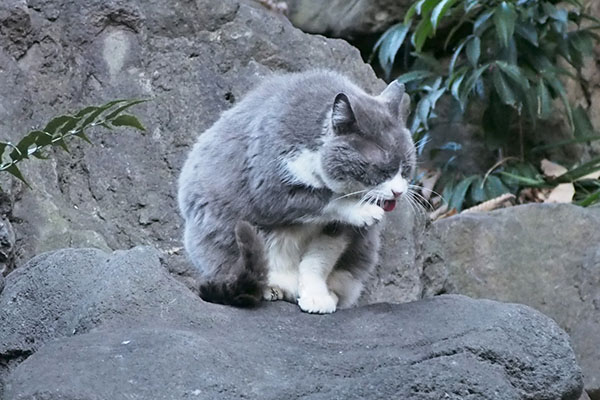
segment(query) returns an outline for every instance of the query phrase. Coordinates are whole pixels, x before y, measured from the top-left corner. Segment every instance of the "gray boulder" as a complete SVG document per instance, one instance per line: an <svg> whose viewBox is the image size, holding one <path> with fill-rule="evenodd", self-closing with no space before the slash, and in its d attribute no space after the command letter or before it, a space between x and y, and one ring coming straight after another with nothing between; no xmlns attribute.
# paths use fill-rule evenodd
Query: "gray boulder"
<svg viewBox="0 0 600 400"><path fill-rule="evenodd" d="M423 256L423 284L425 297L441 293L458 293L479 298L487 298L526 304L550 316L570 334L574 348L585 376L586 390L592 399L600 399L600 208L583 208L570 205L533 204L485 213L464 214L435 222L425 238Z"/></svg>
<svg viewBox="0 0 600 400"><path fill-rule="evenodd" d="M421 277L422 273L422 264L419 257L422 246L422 239L426 229L427 215L402 199L394 211L386 214L382 236L382 244L379 256L379 265L374 269L371 277L367 282L359 302L362 305L383 302L403 303L417 300L422 297L423 286Z"/></svg>
<svg viewBox="0 0 600 400"><path fill-rule="evenodd" d="M405 13L412 4L412 0L332 0L328 1L312 0L285 0L288 7L288 15L293 24L306 32L323 34L329 36L347 39L356 39L361 36L382 32L394 23L403 19Z"/></svg>
<svg viewBox="0 0 600 400"><path fill-rule="evenodd" d="M4 386L3 399L111 399L254 398L365 399L388 398L417 399L578 399L583 383L567 336L552 320L526 306L471 299L461 296L440 296L433 299L399 305L381 304L340 311L326 317L301 313L295 305L281 302L267 303L255 310L242 310L203 302L164 270L157 253L148 247L106 254L98 250L64 250L43 254L9 275L0 298L0 373Z"/></svg>

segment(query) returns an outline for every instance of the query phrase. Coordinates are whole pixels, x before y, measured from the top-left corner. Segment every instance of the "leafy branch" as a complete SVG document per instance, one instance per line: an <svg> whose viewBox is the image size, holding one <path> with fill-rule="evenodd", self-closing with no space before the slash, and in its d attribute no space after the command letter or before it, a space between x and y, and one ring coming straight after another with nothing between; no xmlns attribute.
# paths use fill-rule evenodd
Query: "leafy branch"
<svg viewBox="0 0 600 400"><path fill-rule="evenodd" d="M600 26L600 20L586 13L580 0L423 0L416 0L406 13L403 21L389 28L375 44L373 53L387 78L391 79L395 66L402 65L405 72L395 79L407 85L407 90L417 99L410 127L417 142L425 144L431 125L436 120L436 105L443 96L457 103L459 112L475 114L488 148L497 150L500 158L514 145L514 138L518 138L518 163L508 163L484 178L480 176L463 177L458 183L454 178L440 181L453 204L460 211L464 200L471 196L472 205L487 200L493 195L517 191L531 182L530 172L537 170L530 162L537 151L572 143L582 143L600 139L584 109L570 103L564 81L570 78L579 82L585 58L593 53L594 45L600 42L600 36L595 32ZM533 149L526 149L525 144L532 141L525 137L544 121L562 115L567 123L572 137L560 143L540 143ZM524 178L517 182L501 171ZM516 167L527 164L526 176ZM591 168L600 168L596 162ZM548 180L547 184L559 183Z"/></svg>
<svg viewBox="0 0 600 400"><path fill-rule="evenodd" d="M34 130L25 135L16 145L10 142L0 141L0 170L9 173L29 186L17 165L22 161L32 156L39 159L47 159L46 150L57 145L69 153L67 142L73 138L79 138L91 144L91 142L86 134L87 130L100 125L108 130L114 127L127 126L143 131L146 129L134 115L123 113L131 107L146 101L138 99L133 100L123 99L109 102L100 106L88 106L73 115L62 115L54 118L42 129ZM11 152L4 156L7 149Z"/></svg>

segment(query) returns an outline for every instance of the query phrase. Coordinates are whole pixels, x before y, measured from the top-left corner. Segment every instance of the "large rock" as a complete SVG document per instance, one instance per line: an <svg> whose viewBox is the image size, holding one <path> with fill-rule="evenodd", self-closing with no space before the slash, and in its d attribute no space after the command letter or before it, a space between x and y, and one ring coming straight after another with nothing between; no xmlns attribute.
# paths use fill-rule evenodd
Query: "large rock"
<svg viewBox="0 0 600 400"><path fill-rule="evenodd" d="M25 266L8 275L5 289L0 296L0 357L5 387L1 399L117 399L248 398L370 399L389 398L414 399L578 399L583 383L566 335L552 320L525 306L448 295L401 305L382 304L340 311L332 315L320 316L301 313L296 306L281 302L266 304L252 311L205 303L163 270L157 253L148 248L137 248L130 251L107 254L97 250L64 250L39 256Z"/></svg>
<svg viewBox="0 0 600 400"><path fill-rule="evenodd" d="M403 19L405 13L412 4L413 0L332 0L328 1L314 0L287 0L288 15L293 24L306 32L323 34L329 36L343 38L352 40L364 35L380 33L393 24Z"/></svg>
<svg viewBox="0 0 600 400"><path fill-rule="evenodd" d="M367 282L359 302L362 305L383 302L403 303L417 300L422 297L423 286L421 278L422 274L422 264L418 257L420 253L428 219L425 211L412 204L408 203L405 196L398 204L397 209L386 215L382 237L382 244L379 256L379 264L374 270L371 277Z"/></svg>
<svg viewBox="0 0 600 400"><path fill-rule="evenodd" d="M584 373L587 391L592 399L600 399L600 304L600 208L586 209L570 205L535 205L531 204L487 213L463 214L436 222L425 238L423 255L424 261L423 283L425 297L441 293L459 293L471 296L527 304L554 318L570 335Z"/></svg>
<svg viewBox="0 0 600 400"><path fill-rule="evenodd" d="M32 160L23 163L23 171L32 187L28 189L13 180L10 184L1 182L15 200L12 220L17 239L16 262L20 265L40 252L63 247L96 247L107 250L150 244L173 255L168 265L179 273L185 273L186 264L180 251L182 230L176 204L176 180L185 157L195 138L261 79L275 71L296 71L319 67L328 67L344 72L368 90L378 93L385 85L361 59L358 51L343 41L308 35L293 27L285 17L273 13L254 3L235 0L184 0L175 5L161 0L84 0L76 2L64 0L9 0L0 2L0 93L8 94L0 97L0 131L15 141L33 126L39 126L58 114L90 104L99 104L117 98L148 98L152 100L134 109L148 130L145 134L123 130L109 132L101 129L90 134L94 147L82 142L74 145L69 155L58 149L48 161Z"/></svg>

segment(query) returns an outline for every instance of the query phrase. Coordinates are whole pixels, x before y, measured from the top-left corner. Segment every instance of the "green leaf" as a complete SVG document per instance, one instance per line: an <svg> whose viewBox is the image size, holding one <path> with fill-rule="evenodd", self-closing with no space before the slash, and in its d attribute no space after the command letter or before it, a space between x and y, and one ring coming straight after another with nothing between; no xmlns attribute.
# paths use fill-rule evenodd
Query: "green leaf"
<svg viewBox="0 0 600 400"><path fill-rule="evenodd" d="M452 193L452 195L449 201L449 209L456 209L459 213L462 209L462 207L468 190L471 185L478 177L477 175L473 175L466 178L459 182L455 187Z"/></svg>
<svg viewBox="0 0 600 400"><path fill-rule="evenodd" d="M452 74L454 70L456 62L462 50L469 40L471 36L470 36L466 38L456 47L456 48L453 53L452 57L449 64L449 73Z"/></svg>
<svg viewBox="0 0 600 400"><path fill-rule="evenodd" d="M431 109L431 102L426 98L422 98L419 102L417 106L417 115L420 120L425 127L427 130L428 128L428 123L429 113Z"/></svg>
<svg viewBox="0 0 600 400"><path fill-rule="evenodd" d="M75 117L80 118L98 109L98 107L94 106L88 106L79 111L76 115L75 113Z"/></svg>
<svg viewBox="0 0 600 400"><path fill-rule="evenodd" d="M542 180L534 179L527 177L518 175L504 171L499 171L498 174L509 178L525 186L530 187L540 187L547 186L546 182Z"/></svg>
<svg viewBox="0 0 600 400"><path fill-rule="evenodd" d="M406 11L404 19L404 24L406 25L411 23L413 18L416 13L418 4L423 2L423 0L417 2L415 2L411 5L407 11Z"/></svg>
<svg viewBox="0 0 600 400"><path fill-rule="evenodd" d="M561 99L566 110L570 127L574 133L575 128L573 116L572 109L569 102L568 96L566 90L563 85L558 79L554 79L553 75L548 73L543 73L544 78Z"/></svg>
<svg viewBox="0 0 600 400"><path fill-rule="evenodd" d="M401 75L395 80L399 83L406 83L410 82L427 78L433 76L434 74L433 72L425 70L416 70Z"/></svg>
<svg viewBox="0 0 600 400"><path fill-rule="evenodd" d="M127 114L122 114L117 117L110 122L114 126L127 126L135 128L142 131L145 131L145 129L138 119L135 116Z"/></svg>
<svg viewBox="0 0 600 400"><path fill-rule="evenodd" d="M478 204L488 200L483 186L483 182L482 177L478 176L473 182L470 188L470 196L473 204Z"/></svg>
<svg viewBox="0 0 600 400"><path fill-rule="evenodd" d="M129 101L130 100L121 99L119 100L115 100L98 107L88 115L86 119L81 123L80 128L84 128L95 121L102 113L109 109L117 104Z"/></svg>
<svg viewBox="0 0 600 400"><path fill-rule="evenodd" d="M83 129L75 133L74 136L78 137L90 144L92 144L91 140L88 137L85 133Z"/></svg>
<svg viewBox="0 0 600 400"><path fill-rule="evenodd" d="M477 36L482 36L483 33L487 28L490 24L491 18L494 14L496 10L490 10L481 14L480 14L478 18L474 21L473 26L473 34Z"/></svg>
<svg viewBox="0 0 600 400"><path fill-rule="evenodd" d="M425 18L432 11L436 5L440 0L423 0L425 1L420 1L418 2L417 11L421 16Z"/></svg>
<svg viewBox="0 0 600 400"><path fill-rule="evenodd" d="M2 164L2 157L7 146L9 146L9 143L0 141L0 164Z"/></svg>
<svg viewBox="0 0 600 400"><path fill-rule="evenodd" d="M77 125L80 121L82 117L76 118L75 117L65 123L59 130L62 135L66 134L72 131L74 131Z"/></svg>
<svg viewBox="0 0 600 400"><path fill-rule="evenodd" d="M486 64L472 71L469 77L462 86L462 92L460 95L460 102L463 106L463 111L466 107L468 97L483 73L490 65Z"/></svg>
<svg viewBox="0 0 600 400"><path fill-rule="evenodd" d="M53 134L56 133L57 129L64 125L67 122L73 119L75 117L67 115L63 115L54 118L44 127L43 131Z"/></svg>
<svg viewBox="0 0 600 400"><path fill-rule="evenodd" d="M554 182L561 183L569 183L589 174L596 172L600 170L600 157L597 157L577 167L572 169L554 179Z"/></svg>
<svg viewBox="0 0 600 400"><path fill-rule="evenodd" d="M398 51L405 39L410 27L410 24L407 25L403 24L396 24L387 30L380 40L379 46L378 52L378 59L380 64L386 73L386 77L390 75L394 60ZM126 108L124 106L116 110L118 114ZM113 117L113 113L106 117L109 119ZM125 106L132 106L129 104Z"/></svg>
<svg viewBox="0 0 600 400"><path fill-rule="evenodd" d="M469 41L466 50L467 57L472 66L477 67L477 66L481 52L481 41L479 37L475 36L472 40Z"/></svg>
<svg viewBox="0 0 600 400"><path fill-rule="evenodd" d="M586 111L579 105L573 110L573 119L575 128L574 133L575 137L587 137L591 136L595 134L593 126L588 116Z"/></svg>
<svg viewBox="0 0 600 400"><path fill-rule="evenodd" d="M576 31L569 34L568 36L570 43L576 50L584 55L591 55L594 50L594 39L588 32L582 31Z"/></svg>
<svg viewBox="0 0 600 400"><path fill-rule="evenodd" d="M12 152L10 153L10 157L13 162L28 158L29 154L28 150L30 146L35 145L36 142L39 135L44 133L38 130L30 132L24 137L20 140L18 144L14 146Z"/></svg>
<svg viewBox="0 0 600 400"><path fill-rule="evenodd" d="M434 31L436 30L438 26L440 21L446 14L450 7L451 7L455 4L457 0L441 0L435 7L432 12L430 17L431 21Z"/></svg>
<svg viewBox="0 0 600 400"><path fill-rule="evenodd" d="M541 78L538 83L536 88L537 98L537 116L542 119L545 119L549 117L552 111L552 100L548 89L544 82L543 78Z"/></svg>
<svg viewBox="0 0 600 400"><path fill-rule="evenodd" d="M496 65L511 79L516 83L517 83L522 90L529 90L530 86L528 79L524 75L518 66L514 65L510 65L503 61L496 61Z"/></svg>
<svg viewBox="0 0 600 400"><path fill-rule="evenodd" d="M8 172L15 177L22 181L26 185L31 188L31 187L27 181L26 181L21 172L15 164L10 164L10 165L2 169Z"/></svg>
<svg viewBox="0 0 600 400"><path fill-rule="evenodd" d="M536 47L540 46L539 45L538 32L535 27L535 26L528 22L520 21L515 27L515 31L518 35L522 37L528 41Z"/></svg>
<svg viewBox="0 0 600 400"><path fill-rule="evenodd" d="M424 19L419 22L412 36L412 42L415 48L418 52L422 51L423 46L425 42L434 29L429 19Z"/></svg>
<svg viewBox="0 0 600 400"><path fill-rule="evenodd" d="M515 23L517 16L512 4L511 4L504 1L496 7L494 14L494 23L496 28L496 32L499 40L503 45L504 47L508 47L509 41L513 36L515 27Z"/></svg>
<svg viewBox="0 0 600 400"><path fill-rule="evenodd" d="M507 193L510 193L510 189L505 185L499 177L494 174L490 174L487 178L484 184L484 189L488 198L491 199L495 198Z"/></svg>
<svg viewBox="0 0 600 400"><path fill-rule="evenodd" d="M496 91L503 103L512 106L516 106L517 102L514 92L507 81L504 77L503 74L499 68L494 68L492 76L493 76L493 81Z"/></svg>
<svg viewBox="0 0 600 400"><path fill-rule="evenodd" d="M452 95L456 100L460 102L460 97L459 93L460 89L460 86L464 79L466 75L466 70L465 72L461 72L457 73L455 77L452 78L451 83L451 88L450 90Z"/></svg>
<svg viewBox="0 0 600 400"><path fill-rule="evenodd" d="M587 196L583 199L575 203L575 204L583 207L587 207L595 204L599 202L600 202L600 190L597 191Z"/></svg>

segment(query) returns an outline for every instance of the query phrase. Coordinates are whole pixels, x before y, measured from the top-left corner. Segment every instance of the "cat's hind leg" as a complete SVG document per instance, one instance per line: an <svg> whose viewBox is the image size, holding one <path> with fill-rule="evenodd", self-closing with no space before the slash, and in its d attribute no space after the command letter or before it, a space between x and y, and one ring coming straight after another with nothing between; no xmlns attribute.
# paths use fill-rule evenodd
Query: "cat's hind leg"
<svg viewBox="0 0 600 400"><path fill-rule="evenodd" d="M338 308L347 308L353 306L357 301L361 294L363 287L363 282L359 279L355 278L348 270L334 270L327 280L327 285L330 289L338 298Z"/></svg>

